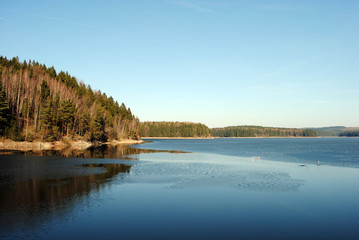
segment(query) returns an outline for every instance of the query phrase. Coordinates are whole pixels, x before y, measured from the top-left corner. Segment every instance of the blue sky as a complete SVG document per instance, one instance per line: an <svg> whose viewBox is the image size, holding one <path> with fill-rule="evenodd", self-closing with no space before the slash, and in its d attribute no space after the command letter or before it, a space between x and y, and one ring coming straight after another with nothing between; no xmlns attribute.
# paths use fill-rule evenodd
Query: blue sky
<svg viewBox="0 0 359 240"><path fill-rule="evenodd" d="M207 0L201 1L160 0L102 1L28 1L0 0L0 54L9 58L17 56L22 60L33 59L57 69L67 71L78 79L124 103L143 121L185 121L200 122L212 127L240 125L256 125L286 127L314 127L339 125L359 127L359 1L302 0L262 1Z"/></svg>

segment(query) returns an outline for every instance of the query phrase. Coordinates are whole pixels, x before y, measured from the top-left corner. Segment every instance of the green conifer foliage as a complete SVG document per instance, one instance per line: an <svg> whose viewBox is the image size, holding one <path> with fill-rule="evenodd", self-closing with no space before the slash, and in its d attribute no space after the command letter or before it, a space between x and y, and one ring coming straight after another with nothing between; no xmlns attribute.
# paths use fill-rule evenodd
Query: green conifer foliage
<svg viewBox="0 0 359 240"><path fill-rule="evenodd" d="M91 140L94 141L105 141L106 139L104 130L104 123L103 116L104 110L100 107L96 106L95 114L94 115L91 122L90 126L91 136Z"/></svg>
<svg viewBox="0 0 359 240"><path fill-rule="evenodd" d="M88 134L90 129L90 125L91 121L90 120L90 116L88 112L83 112L80 114L79 121L79 130L78 130L80 135L82 136L86 136L84 137L89 140L90 138L90 136Z"/></svg>
<svg viewBox="0 0 359 240"><path fill-rule="evenodd" d="M212 128L211 131L212 136L217 137L310 137L317 136L317 134L314 130L308 129L281 128L264 127L258 126L229 126L231 127L219 128Z"/></svg>
<svg viewBox="0 0 359 240"><path fill-rule="evenodd" d="M41 89L41 99L44 103L45 100L50 97L50 90L45 80L43 80L40 87Z"/></svg>
<svg viewBox="0 0 359 240"><path fill-rule="evenodd" d="M64 100L66 101L62 101L60 105L60 124L62 129L62 133L68 135L72 128L74 123L74 119L75 107L70 100Z"/></svg>
<svg viewBox="0 0 359 240"><path fill-rule="evenodd" d="M28 140L45 139L50 141L55 140L59 140L65 135L84 137L87 140L103 141L109 139L139 138L139 121L123 103L121 106L114 99L99 91L92 90L91 86L76 82L76 78L63 71L57 73L54 67L47 68L45 64L40 64L34 60L24 61L22 64L17 57L9 60L5 57L0 56L0 79L2 82L3 91L0 101L0 126L1 130L0 135L15 140L19 140L24 139Z"/></svg>
<svg viewBox="0 0 359 240"><path fill-rule="evenodd" d="M142 137L210 137L209 129L206 125L198 123L184 122L142 122L140 125L140 129Z"/></svg>
<svg viewBox="0 0 359 240"><path fill-rule="evenodd" d="M53 131L53 118L52 103L50 97L46 97L48 98L45 100L40 113L41 125L41 131L43 138L47 141L52 141L54 140Z"/></svg>
<svg viewBox="0 0 359 240"><path fill-rule="evenodd" d="M8 127L10 124L11 116L9 107L8 103L6 99L4 89L3 91L1 80L0 81L0 132L1 136L4 132L6 127Z"/></svg>

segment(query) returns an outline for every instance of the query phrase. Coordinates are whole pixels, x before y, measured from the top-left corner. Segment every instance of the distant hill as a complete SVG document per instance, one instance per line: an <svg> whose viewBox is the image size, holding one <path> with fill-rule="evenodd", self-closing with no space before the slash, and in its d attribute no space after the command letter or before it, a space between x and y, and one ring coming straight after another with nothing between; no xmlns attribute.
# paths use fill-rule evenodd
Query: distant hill
<svg viewBox="0 0 359 240"><path fill-rule="evenodd" d="M354 133L359 131L359 127L354 127L336 126L333 126L329 127L313 128L309 128L317 132L318 136L346 136L350 131L352 135Z"/></svg>
<svg viewBox="0 0 359 240"><path fill-rule="evenodd" d="M351 137L355 137L359 136L359 127L354 127L336 126L332 126L330 127L312 128L309 129L316 131L318 135L318 136L329 137L338 137L336 136L342 137L347 136Z"/></svg>
<svg viewBox="0 0 359 240"><path fill-rule="evenodd" d="M342 132L338 135L341 137L359 137L359 130L346 130Z"/></svg>
<svg viewBox="0 0 359 240"><path fill-rule="evenodd" d="M215 137L313 137L317 136L316 130L308 129L286 128L261 127L263 126L229 126L231 127L218 128L214 128L210 129L211 135Z"/></svg>
<svg viewBox="0 0 359 240"><path fill-rule="evenodd" d="M54 141L60 139L64 136L77 137L92 141L104 141L128 138L136 139L140 138L139 127L139 121L123 103L121 105L111 97L100 91L94 91L90 86L80 82L74 77L63 71L57 73L54 67L48 67L35 61L21 62L16 58L9 60L5 57L0 56L0 136L15 140L24 140L28 141L39 140Z"/></svg>
<svg viewBox="0 0 359 240"><path fill-rule="evenodd" d="M316 131L318 136L339 136L340 133L346 129L346 127L344 126L333 126L329 127L313 128L309 128L311 129L315 131Z"/></svg>
<svg viewBox="0 0 359 240"><path fill-rule="evenodd" d="M346 128L345 128L340 132L338 136L343 137L359 137L359 127L348 127Z"/></svg>

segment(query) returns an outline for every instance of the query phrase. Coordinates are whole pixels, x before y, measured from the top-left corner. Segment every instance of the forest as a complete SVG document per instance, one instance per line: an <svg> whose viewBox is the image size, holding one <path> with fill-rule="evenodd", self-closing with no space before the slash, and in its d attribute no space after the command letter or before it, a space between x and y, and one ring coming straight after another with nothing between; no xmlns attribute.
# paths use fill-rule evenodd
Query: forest
<svg viewBox="0 0 359 240"><path fill-rule="evenodd" d="M140 130L142 137L210 137L210 132L207 126L203 124L199 123L183 122L140 122Z"/></svg>
<svg viewBox="0 0 359 240"><path fill-rule="evenodd" d="M359 137L359 130L349 130L341 132L338 136L343 137Z"/></svg>
<svg viewBox="0 0 359 240"><path fill-rule="evenodd" d="M18 58L8 59L0 55L0 136L17 141L32 141L36 140L51 141L59 140L65 136L91 141L99 141L103 142L111 140L128 139L140 139L139 119L134 116L131 111L124 103L120 104L112 98L98 90L93 90L90 86L78 81L77 79L66 72L60 71L58 74L54 67L50 67L31 60L20 62Z"/></svg>
<svg viewBox="0 0 359 240"><path fill-rule="evenodd" d="M317 135L316 131L309 129L284 128L263 127L259 126L232 126L230 127L218 128L214 128L210 129L210 132L213 137L316 137Z"/></svg>

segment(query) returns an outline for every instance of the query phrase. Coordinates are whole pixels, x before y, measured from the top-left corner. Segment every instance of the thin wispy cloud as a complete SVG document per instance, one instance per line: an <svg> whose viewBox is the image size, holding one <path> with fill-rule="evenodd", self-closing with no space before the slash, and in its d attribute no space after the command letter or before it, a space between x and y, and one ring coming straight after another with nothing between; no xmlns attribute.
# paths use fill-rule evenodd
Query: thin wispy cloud
<svg viewBox="0 0 359 240"><path fill-rule="evenodd" d="M208 6L215 7L226 7L243 6L247 6L247 4L242 2L230 2L220 1L217 1L213 2L202 2L204 3Z"/></svg>
<svg viewBox="0 0 359 240"><path fill-rule="evenodd" d="M213 13L214 11L198 3L196 3L188 1L170 1L167 3L185 8L191 9L196 11L199 12Z"/></svg>
<svg viewBox="0 0 359 240"><path fill-rule="evenodd" d="M262 83L258 85L253 85L246 87L246 89L251 91L255 91L266 90L264 91L279 89L286 89L295 88L299 88L303 86L306 86L310 83L308 82L299 82L301 83L295 82L284 82L286 83L282 83L264 84ZM311 82L310 84L312 84Z"/></svg>
<svg viewBox="0 0 359 240"><path fill-rule="evenodd" d="M92 28L99 29L101 28L97 26L85 23L80 22L67 19L63 18L59 18L45 15L28 12L18 11L11 10L7 10L7 11L12 12L21 13L19 14L24 14L35 17L40 18L47 19L49 20L61 22L70 24L75 25Z"/></svg>
<svg viewBox="0 0 359 240"><path fill-rule="evenodd" d="M289 11L304 10L308 10L311 8L301 6L297 6L281 5L270 5L262 4L259 4L252 6L257 9L271 11Z"/></svg>
<svg viewBox="0 0 359 240"><path fill-rule="evenodd" d="M89 27L94 28L98 28L98 26L84 23L79 22L66 19L53 17L44 15L35 14L29 13L29 15L30 15L38 17L47 19L57 21L63 22L71 24L73 24L81 26Z"/></svg>
<svg viewBox="0 0 359 240"><path fill-rule="evenodd" d="M266 77L270 77L275 76L282 73L289 71L292 69L297 68L295 67L301 66L307 64L311 61L317 58L323 54L317 54L312 56L311 56L307 58L303 59L288 65L282 67L267 74Z"/></svg>

